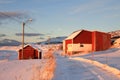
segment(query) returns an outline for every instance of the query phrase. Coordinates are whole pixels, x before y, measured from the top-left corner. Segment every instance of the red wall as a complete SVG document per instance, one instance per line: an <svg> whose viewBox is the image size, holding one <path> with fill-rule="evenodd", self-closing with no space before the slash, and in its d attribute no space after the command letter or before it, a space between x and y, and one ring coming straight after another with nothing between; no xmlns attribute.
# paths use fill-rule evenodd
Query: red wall
<svg viewBox="0 0 120 80"><path fill-rule="evenodd" d="M73 37L73 41L72 39L65 40L65 53L67 53L67 48L68 50L67 46L68 44L75 43L92 44L92 51L96 51L105 50L109 48L110 48L111 44L111 40L109 39L111 39L111 35L103 32L93 31L93 32L85 30L81 30L83 31L81 32L74 38Z"/></svg>
<svg viewBox="0 0 120 80"><path fill-rule="evenodd" d="M23 59L28 59L32 58L33 59L38 58L38 51L30 46L26 46L28 47L24 47L23 53L24 51L23 55ZM19 59L22 59L22 50L23 49L19 50Z"/></svg>
<svg viewBox="0 0 120 80"><path fill-rule="evenodd" d="M65 40L65 53L67 53L67 49L68 49L67 45L72 43L72 39L67 39L69 40Z"/></svg>
<svg viewBox="0 0 120 80"><path fill-rule="evenodd" d="M110 34L105 33L96 31L95 30L92 34L92 50L94 51L98 51L107 49L111 46L110 41L111 37Z"/></svg>
<svg viewBox="0 0 120 80"><path fill-rule="evenodd" d="M73 39L73 43L82 43L91 44L92 42L92 32L84 30L81 31L83 32L81 32Z"/></svg>

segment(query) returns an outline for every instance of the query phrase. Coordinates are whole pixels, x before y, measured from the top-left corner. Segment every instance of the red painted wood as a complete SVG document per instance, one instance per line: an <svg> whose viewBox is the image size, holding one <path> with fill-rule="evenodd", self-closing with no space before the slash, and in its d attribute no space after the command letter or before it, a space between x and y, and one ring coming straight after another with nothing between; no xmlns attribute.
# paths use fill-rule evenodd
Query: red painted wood
<svg viewBox="0 0 120 80"><path fill-rule="evenodd" d="M92 34L92 42L93 46L92 47L93 51L97 51L104 50L110 48L111 44L110 43L111 39L110 41L111 37L110 34L105 33L96 31L95 30Z"/></svg>
<svg viewBox="0 0 120 80"><path fill-rule="evenodd" d="M23 59L35 59L39 58L38 54L38 50L33 48L34 47L32 47L28 45L29 46L24 47L23 52ZM20 49L19 52L19 59L22 59L22 49Z"/></svg>
<svg viewBox="0 0 120 80"><path fill-rule="evenodd" d="M92 32L90 31L82 30L82 32L81 32L73 39L73 43L78 43L91 44L92 42Z"/></svg>
<svg viewBox="0 0 120 80"><path fill-rule="evenodd" d="M68 43L69 44L72 44L72 39L67 39L69 40L65 40L65 53L67 53L68 46L67 48Z"/></svg>
<svg viewBox="0 0 120 80"><path fill-rule="evenodd" d="M67 49L68 49L67 45L73 43L79 43L83 44L81 43L86 44L92 44L92 51L96 51L105 50L109 48L110 48L111 44L110 45L111 40L109 39L111 39L111 35L103 32L93 31L82 30L79 34L72 39L65 40L65 53L67 53Z"/></svg>

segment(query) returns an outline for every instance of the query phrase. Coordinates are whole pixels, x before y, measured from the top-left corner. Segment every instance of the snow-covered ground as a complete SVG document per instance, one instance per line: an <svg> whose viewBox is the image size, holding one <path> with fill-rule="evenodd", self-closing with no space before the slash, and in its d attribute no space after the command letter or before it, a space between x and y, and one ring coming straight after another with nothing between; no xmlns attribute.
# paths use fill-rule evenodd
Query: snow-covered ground
<svg viewBox="0 0 120 80"><path fill-rule="evenodd" d="M8 50L0 50L0 60L17 60L18 58L18 53L16 51Z"/></svg>
<svg viewBox="0 0 120 80"><path fill-rule="evenodd" d="M3 60L9 60L9 61L13 60L17 60L18 58L18 50L22 47L20 46L0 46L0 61ZM48 45L41 45L43 46L39 45L35 45L38 47L43 50L42 51L44 54L48 49Z"/></svg>
<svg viewBox="0 0 120 80"><path fill-rule="evenodd" d="M36 72L36 68L39 72L39 68L40 69L45 65L43 64L47 61L43 60L21 60L17 61L19 60L13 60L15 61L11 61L1 62L0 65L0 80L39 80L35 78L39 76L37 76L38 74Z"/></svg>
<svg viewBox="0 0 120 80"><path fill-rule="evenodd" d="M37 75L39 74L39 70L38 69L42 68L46 62L45 60L17 60L17 50L19 49L19 45L17 48L17 46L15 47L0 47L0 80L39 80ZM69 57L60 56L60 53L62 53L62 51L57 51L55 52L56 62L57 66L55 71L53 80L120 80L120 79L117 78L117 76L98 67L89 63L84 62L80 61L73 60L68 58ZM111 48L111 49L103 51L100 51L84 55L78 56L79 55L73 56L71 57L73 58L77 57L95 60L108 65L114 67L118 69L120 69L120 48ZM38 45L36 46L41 47L44 52L46 52L50 46L42 46Z"/></svg>
<svg viewBox="0 0 120 80"><path fill-rule="evenodd" d="M48 80L52 78L54 69L51 67L54 67L54 61L53 63L51 59L37 59L21 60L17 60L18 58L18 52L17 52L20 47L21 46L1 46L0 49L0 80L42 80L40 79L44 80ZM46 46L36 45L39 47L44 51L42 52L47 52L48 48L48 46L44 45Z"/></svg>
<svg viewBox="0 0 120 80"><path fill-rule="evenodd" d="M99 62L105 64L110 65L108 66L114 67L120 70L120 48L113 48L103 51L94 52L83 56L78 56L80 57L88 59L91 59Z"/></svg>
<svg viewBox="0 0 120 80"><path fill-rule="evenodd" d="M21 47L19 46L0 46L0 62L2 60L6 60L10 61L13 60L17 60L18 58L18 49Z"/></svg>
<svg viewBox="0 0 120 80"><path fill-rule="evenodd" d="M56 55L56 60L57 64L55 74L53 80L120 80L117 76L100 68L93 65L92 64L80 61L73 60L68 58L69 57L63 57L58 54L61 52L56 52L55 55L56 53L55 57Z"/></svg>
<svg viewBox="0 0 120 80"><path fill-rule="evenodd" d="M0 50L9 50L14 51L18 51L18 49L22 46L0 46Z"/></svg>

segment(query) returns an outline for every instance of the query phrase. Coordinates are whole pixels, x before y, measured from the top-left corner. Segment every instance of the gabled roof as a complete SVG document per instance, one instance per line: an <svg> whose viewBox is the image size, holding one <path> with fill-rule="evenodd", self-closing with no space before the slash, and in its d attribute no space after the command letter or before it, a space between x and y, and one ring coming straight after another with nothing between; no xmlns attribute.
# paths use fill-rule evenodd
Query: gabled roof
<svg viewBox="0 0 120 80"><path fill-rule="evenodd" d="M69 36L64 40L70 39L73 39L75 37L81 32L84 30L79 30L74 32Z"/></svg>
<svg viewBox="0 0 120 80"><path fill-rule="evenodd" d="M28 46L30 46L39 51L42 51L40 48L33 44L28 44L23 47L26 48ZM21 47L19 50L21 50L23 48Z"/></svg>

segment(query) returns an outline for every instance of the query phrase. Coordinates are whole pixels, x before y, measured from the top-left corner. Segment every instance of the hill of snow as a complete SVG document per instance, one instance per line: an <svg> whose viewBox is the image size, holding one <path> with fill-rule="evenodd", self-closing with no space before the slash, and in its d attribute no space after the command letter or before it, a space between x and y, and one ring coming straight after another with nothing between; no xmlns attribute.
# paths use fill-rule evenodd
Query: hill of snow
<svg viewBox="0 0 120 80"><path fill-rule="evenodd" d="M67 37L65 36L61 37L58 37L50 38L47 40L42 42L38 42L38 44L55 44L62 43L62 41Z"/></svg>
<svg viewBox="0 0 120 80"><path fill-rule="evenodd" d="M120 37L120 30L115 30L117 31L112 31L107 33L111 34L112 39L114 37Z"/></svg>
<svg viewBox="0 0 120 80"><path fill-rule="evenodd" d="M0 40L0 46L17 46L21 44L21 42L14 40L6 39L2 39L4 40Z"/></svg>

